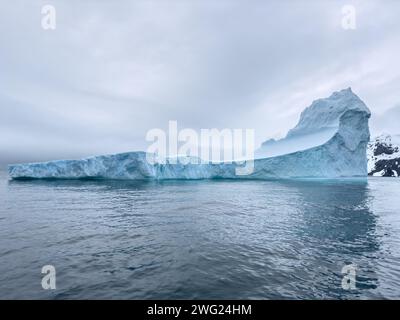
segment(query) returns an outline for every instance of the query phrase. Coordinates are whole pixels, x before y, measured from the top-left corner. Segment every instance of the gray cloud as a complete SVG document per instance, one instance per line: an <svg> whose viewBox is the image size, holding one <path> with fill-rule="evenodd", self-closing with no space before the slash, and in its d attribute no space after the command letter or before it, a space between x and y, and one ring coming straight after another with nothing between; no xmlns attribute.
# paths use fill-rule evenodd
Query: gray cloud
<svg viewBox="0 0 400 320"><path fill-rule="evenodd" d="M0 162L14 162L85 156L96 154L144 149L146 131L155 127L167 128L168 120L177 120L181 128L255 128L258 144L267 138L281 136L296 123L300 112L316 98L327 96L333 91L350 86L377 115L399 104L400 74L398 59L400 52L400 22L397 15L400 10L400 3L393 1L225 1L122 1L116 2L84 1L44 1L28 2L20 0L0 3L0 62ZM44 31L41 27L41 7L45 4L53 4L57 11L57 27L55 31ZM357 30L341 29L341 7L350 2L355 6L357 14Z"/></svg>

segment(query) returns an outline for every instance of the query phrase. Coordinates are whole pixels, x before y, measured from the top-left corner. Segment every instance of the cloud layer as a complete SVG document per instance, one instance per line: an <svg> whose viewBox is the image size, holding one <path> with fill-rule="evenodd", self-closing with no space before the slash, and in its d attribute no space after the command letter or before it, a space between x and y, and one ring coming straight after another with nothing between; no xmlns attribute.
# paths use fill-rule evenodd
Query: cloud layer
<svg viewBox="0 0 400 320"><path fill-rule="evenodd" d="M398 60L400 53L400 3L396 1L234 1L160 1L40 1L30 2L20 0L0 3L0 163L77 157L147 148L145 133L154 127L167 128L168 120L177 120L180 128L255 128L257 142L282 135L296 123L300 112L315 99L349 86L363 99L377 117L400 104L400 68ZM41 9L44 4L52 4L56 9L57 27L53 32L41 28ZM344 30L341 25L343 5L350 3L356 8L357 26L355 30Z"/></svg>

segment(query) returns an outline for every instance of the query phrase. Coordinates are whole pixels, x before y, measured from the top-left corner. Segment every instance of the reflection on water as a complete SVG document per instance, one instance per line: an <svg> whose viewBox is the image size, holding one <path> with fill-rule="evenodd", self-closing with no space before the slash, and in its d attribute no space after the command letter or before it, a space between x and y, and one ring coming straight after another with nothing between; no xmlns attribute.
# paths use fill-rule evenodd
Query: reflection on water
<svg viewBox="0 0 400 320"><path fill-rule="evenodd" d="M294 299L331 298L335 299L362 298L398 298L400 294L400 260L399 179L370 179L366 181L175 181L153 182L117 181L7 181L3 173L0 182L0 298L158 298L162 299L175 298L283 298ZM52 291L41 290L41 267L47 264L55 265L57 272L57 289ZM357 264L357 288L349 292L341 287L342 276L341 269L347 264Z"/></svg>

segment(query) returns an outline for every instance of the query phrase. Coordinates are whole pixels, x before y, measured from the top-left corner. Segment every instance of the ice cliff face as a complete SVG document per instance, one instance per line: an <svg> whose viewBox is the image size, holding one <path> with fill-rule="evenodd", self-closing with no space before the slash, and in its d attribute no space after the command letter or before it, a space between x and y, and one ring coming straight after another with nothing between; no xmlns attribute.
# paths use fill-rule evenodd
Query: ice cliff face
<svg viewBox="0 0 400 320"><path fill-rule="evenodd" d="M387 134L382 134L369 142L367 151L368 165L368 174L372 176L395 177L400 177L400 136L391 136Z"/></svg>
<svg viewBox="0 0 400 320"><path fill-rule="evenodd" d="M79 160L64 160L41 163L9 165L9 176L14 179L23 178L55 178L68 179L91 178L116 179L215 179L219 178L236 179L327 178L352 177L367 177L367 164L366 149L369 138L368 120L371 114L365 104L349 89L334 93L329 98L316 101L302 113L298 125L290 131L285 139L266 144L266 146L276 146L279 150L280 155L261 157L255 160L253 170L248 175L237 175L237 169L242 166L234 163L170 164L152 164L147 161L146 152L133 152L104 156L100 156Z"/></svg>

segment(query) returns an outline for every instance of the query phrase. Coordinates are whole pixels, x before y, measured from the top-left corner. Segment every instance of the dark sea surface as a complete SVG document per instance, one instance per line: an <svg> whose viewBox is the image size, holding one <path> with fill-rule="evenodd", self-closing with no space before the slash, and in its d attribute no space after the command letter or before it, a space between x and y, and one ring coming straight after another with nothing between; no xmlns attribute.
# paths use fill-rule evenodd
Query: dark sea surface
<svg viewBox="0 0 400 320"><path fill-rule="evenodd" d="M118 299L343 299L400 298L400 178L370 178L364 181L231 181L227 180L146 182L122 181L9 181L5 171L0 171L0 299L56 299L105 298ZM53 265L56 269L56 290L44 290L41 285L42 277L41 270L44 265ZM356 265L356 289L346 290L342 288L342 267L350 264Z"/></svg>

